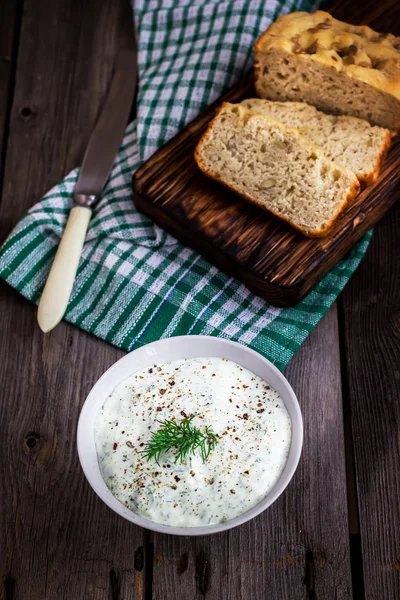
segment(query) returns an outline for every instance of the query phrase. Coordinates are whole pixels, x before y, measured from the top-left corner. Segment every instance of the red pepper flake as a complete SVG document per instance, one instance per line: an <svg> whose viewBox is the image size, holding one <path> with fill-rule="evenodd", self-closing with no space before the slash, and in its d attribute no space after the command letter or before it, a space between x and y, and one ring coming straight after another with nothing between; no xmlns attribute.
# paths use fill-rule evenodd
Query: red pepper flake
<svg viewBox="0 0 400 600"><path fill-rule="evenodd" d="M228 433L229 432L225 431L224 430L223 435L227 435Z"/></svg>
<svg viewBox="0 0 400 600"><path fill-rule="evenodd" d="M262 407L262 403L260 401L257 405L258 407Z"/></svg>
<svg viewBox="0 0 400 600"><path fill-rule="evenodd" d="M167 390L165 389L160 389L159 391L160 395L164 395L165 394Z"/></svg>
<svg viewBox="0 0 400 600"><path fill-rule="evenodd" d="M202 369L206 369L206 366L202 366Z"/></svg>
<svg viewBox="0 0 400 600"><path fill-rule="evenodd" d="M245 472L244 470L244 474L249 475L249 471L247 469Z"/></svg>
<svg viewBox="0 0 400 600"><path fill-rule="evenodd" d="M243 384L243 388L246 389L250 386Z"/></svg>
<svg viewBox="0 0 400 600"><path fill-rule="evenodd" d="M244 413L243 415L243 419L248 420L248 415L249 417L248 413Z"/></svg>
<svg viewBox="0 0 400 600"><path fill-rule="evenodd" d="M119 445L115 442L114 441L113 448L115 450L116 450L118 446Z"/></svg>

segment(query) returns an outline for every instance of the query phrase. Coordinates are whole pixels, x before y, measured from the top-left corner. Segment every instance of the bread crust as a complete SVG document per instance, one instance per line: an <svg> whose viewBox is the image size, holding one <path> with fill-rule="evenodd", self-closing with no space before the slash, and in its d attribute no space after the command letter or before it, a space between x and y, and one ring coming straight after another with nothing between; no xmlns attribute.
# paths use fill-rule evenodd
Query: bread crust
<svg viewBox="0 0 400 600"><path fill-rule="evenodd" d="M260 52L270 47L278 47L287 50L293 47L293 37L298 45L296 50L300 53L305 53L308 47L316 41L316 51L311 54L306 54L310 60L317 60L333 66L338 70L342 71L354 78L365 82L400 99L400 39L391 34L381 34L365 25L357 26L334 19L329 13L319 10L313 13L298 12L282 15L259 37L255 44L255 51ZM349 55L342 56L342 51L355 44L356 55L350 54L353 58L349 61ZM378 67L380 61L389 63ZM332 51L335 61L331 56L328 51Z"/></svg>
<svg viewBox="0 0 400 600"><path fill-rule="evenodd" d="M363 114L356 114L350 105L343 107L328 106L328 97L324 106L310 98L300 97L303 90L300 88L299 97L275 98L271 95L270 100L307 100L323 110L337 111L343 114L351 114L370 120L373 124L391 128L392 135L400 134L400 39L390 34L380 34L366 26L354 26L337 20L321 10L314 13L296 12L279 17L259 38L255 44L255 70L256 88L259 94L259 83L263 77L261 69L267 63L269 52L275 49L284 52L288 60L294 61L299 60L310 68L314 68L319 71L326 70L327 79L335 82L338 87L351 83L361 89L374 91L374 95L385 108L383 112L393 113L392 117L383 119L381 112L376 112L380 120L371 120L367 114L371 110L365 110Z"/></svg>
<svg viewBox="0 0 400 600"><path fill-rule="evenodd" d="M331 65L320 63L313 63L306 54L294 54L282 48L271 47L265 52L255 55L255 64L254 68L255 78L255 87L259 97L277 101L297 101L308 102L324 112L332 114L340 114L354 116L368 121L373 125L379 126L390 130L393 138L400 134L400 100L394 96L362 81L356 82L359 89L363 89L365 93L373 94L375 102L382 102L385 106L385 112L390 114L390 122L384 122L379 118L375 119L365 113L355 112L352 107L345 103L345 107L341 108L330 101L330 92L328 88L323 95L319 94L319 89L313 90L310 96L310 90L302 89L284 96L275 94L274 86L269 87L267 94L264 94L262 69L264 64L263 60L267 63L270 59L271 53L281 52L286 61L296 61L296 68L300 72L314 66L318 71L323 71L330 82L334 82L336 88L347 86L355 80L342 71L338 71Z"/></svg>
<svg viewBox="0 0 400 600"><path fill-rule="evenodd" d="M354 180L345 198L343 198L340 208L336 214L324 227L317 230L311 230L300 227L284 216L268 208L260 201L252 195L240 192L224 179L216 176L206 168L200 156L200 152L210 133L214 123L218 118L219 114L231 103L224 102L217 111L214 117L209 123L207 128L200 139L195 149L194 156L196 163L204 174L210 178L222 184L226 187L240 196L258 206L264 210L290 225L290 226L308 237L323 237L330 233L342 215L344 211L351 202L358 194L360 190L360 183L354 174ZM299 138L303 138L295 128L284 127L281 123L272 118L264 116L271 121L283 131L294 131ZM307 140L308 144L313 147L319 154L322 150ZM343 171L344 169L338 166L337 168Z"/></svg>

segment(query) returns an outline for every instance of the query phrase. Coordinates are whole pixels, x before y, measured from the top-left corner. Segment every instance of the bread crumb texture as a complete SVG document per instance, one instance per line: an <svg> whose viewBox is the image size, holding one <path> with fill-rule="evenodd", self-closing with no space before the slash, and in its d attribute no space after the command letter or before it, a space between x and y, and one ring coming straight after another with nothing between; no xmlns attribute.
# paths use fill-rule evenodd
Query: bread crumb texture
<svg viewBox="0 0 400 600"><path fill-rule="evenodd" d="M338 116L326 114L303 102L276 102L255 98L244 100L241 104L250 110L274 118L287 126L296 128L313 143L319 146L330 160L354 172L363 185L371 184L378 176L382 162L390 146L390 132L386 129L370 125L366 120L348 116Z"/></svg>
<svg viewBox="0 0 400 600"><path fill-rule="evenodd" d="M305 234L311 236L321 236L328 233L347 204L359 192L359 183L354 173L330 161L319 148L295 129L287 127L271 117L256 113L244 106L224 103L196 148L195 159L205 174L223 183L257 205L281 218Z"/></svg>

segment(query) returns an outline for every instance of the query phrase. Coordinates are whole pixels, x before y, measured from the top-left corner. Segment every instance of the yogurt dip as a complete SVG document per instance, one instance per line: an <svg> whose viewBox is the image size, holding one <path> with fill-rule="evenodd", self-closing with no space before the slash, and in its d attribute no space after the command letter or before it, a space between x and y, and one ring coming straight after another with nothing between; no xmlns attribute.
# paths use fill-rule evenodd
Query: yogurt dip
<svg viewBox="0 0 400 600"><path fill-rule="evenodd" d="M212 525L232 519L259 503L276 484L286 463L291 443L291 421L280 395L259 377L231 361L221 358L196 358L172 361L141 370L123 381L107 398L97 417L95 425L95 441L101 473L108 487L119 501L137 514L158 523L174 526L193 527ZM218 442L204 463L198 451L182 462L175 462L175 453L172 449L163 453L158 464L154 459L146 460L143 453L153 433L158 430L165 419L174 420L178 423L193 415L193 424L204 432L207 426L218 436Z"/></svg>

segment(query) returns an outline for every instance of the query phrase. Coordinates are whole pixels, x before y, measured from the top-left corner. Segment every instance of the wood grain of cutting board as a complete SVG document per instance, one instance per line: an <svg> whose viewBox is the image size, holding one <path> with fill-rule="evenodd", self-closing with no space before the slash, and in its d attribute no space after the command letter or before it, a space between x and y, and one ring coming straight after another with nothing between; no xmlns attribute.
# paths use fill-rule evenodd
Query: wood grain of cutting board
<svg viewBox="0 0 400 600"><path fill-rule="evenodd" d="M256 96L251 72L246 79L238 83L155 154L136 172L133 181L134 201L137 208L182 242L198 251L217 267L240 280L253 292L277 307L292 306L302 299L322 278L386 212L400 196L398 177L400 170L400 141L393 144L377 181L362 192L345 213L331 234L324 238L316 239L307 238L266 212L246 202L233 192L205 176L199 169L193 158L195 146L223 101L236 102Z"/></svg>

